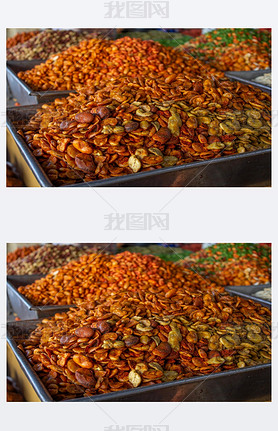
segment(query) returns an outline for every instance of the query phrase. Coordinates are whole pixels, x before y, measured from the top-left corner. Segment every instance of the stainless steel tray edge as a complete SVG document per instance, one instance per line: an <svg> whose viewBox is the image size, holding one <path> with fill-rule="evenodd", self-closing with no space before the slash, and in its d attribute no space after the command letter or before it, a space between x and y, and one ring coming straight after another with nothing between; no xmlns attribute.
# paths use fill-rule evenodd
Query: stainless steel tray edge
<svg viewBox="0 0 278 431"><path fill-rule="evenodd" d="M272 287L270 286L272 285L268 284L267 285L263 285L243 286L227 286L226 285L225 290L231 294L237 295L257 302L264 306L265 306L271 309L272 304L273 303L269 301L262 298L251 295L252 290L255 293L267 287Z"/></svg>
<svg viewBox="0 0 278 431"><path fill-rule="evenodd" d="M59 312L66 312L71 308L75 308L77 305L46 305L38 306L34 305L23 295L18 291L19 283L17 287L13 284L8 275L7 280L8 295L12 307L21 319L27 320L35 318L45 317L53 315ZM24 286L24 283L19 284ZM42 276L37 278L44 277Z"/></svg>
<svg viewBox="0 0 278 431"><path fill-rule="evenodd" d="M20 61L12 60L7 62L7 78L10 88L13 95L22 105L29 105L33 103L44 103L53 101L55 98L66 97L70 94L74 92L73 90L58 90L36 91L31 89L23 80L19 78L17 74L19 69L23 71L32 69L35 66L45 62L42 60L24 60Z"/></svg>

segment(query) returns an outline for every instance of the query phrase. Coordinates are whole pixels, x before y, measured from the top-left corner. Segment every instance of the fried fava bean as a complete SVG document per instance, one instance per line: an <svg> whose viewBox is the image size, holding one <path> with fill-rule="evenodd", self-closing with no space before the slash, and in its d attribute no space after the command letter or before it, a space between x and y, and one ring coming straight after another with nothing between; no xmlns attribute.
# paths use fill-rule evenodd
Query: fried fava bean
<svg viewBox="0 0 278 431"><path fill-rule="evenodd" d="M20 74L29 85L34 84L37 89L75 89L77 93L43 106L19 132L53 183L57 186L96 180L167 167L270 147L271 143L270 128L271 97L258 89L228 80L223 73L204 66L189 56L185 56L171 48L166 48L154 42L128 38L123 38L116 41L91 40L58 55L55 61L50 60L37 68ZM64 80L55 78L54 68L60 78L60 67L73 63ZM89 55L93 57L89 67L81 64ZM153 147L159 151L162 158L154 157ZM133 54L139 60L129 64ZM147 67L146 58L151 58L151 67Z"/></svg>
<svg viewBox="0 0 278 431"><path fill-rule="evenodd" d="M93 371L80 368L79 369L75 371L75 375L76 379L80 385L85 387L88 388L95 385L96 381L94 377Z"/></svg>
<svg viewBox="0 0 278 431"><path fill-rule="evenodd" d="M82 396L86 397L108 392L134 388L151 383L169 382L195 376L269 362L271 349L271 314L269 310L254 302L230 296L226 293L216 292L212 295L202 290L198 293L203 295L203 301L206 305L203 320L191 321L192 310L187 308L185 312L176 312L171 309L171 301L165 309L161 308L153 312L145 305L138 306L136 299L122 291L121 295L96 306L86 303L61 315L44 319L23 343L19 346L33 366L54 398L58 400ZM90 345L85 337L77 339L75 324L82 324L81 329L95 326L100 318L110 320L110 332L101 334ZM216 304L224 306L228 301L234 309L234 313L230 316L229 321L213 317L210 311ZM147 338L144 343L135 335L138 331L136 327L137 321L144 322L144 326L150 325L152 336ZM65 330L75 338L75 342L66 346L59 343L59 334ZM176 351L166 341L160 341L166 338L173 340L171 335L174 331L178 335L179 347ZM195 295L198 290L197 286L190 289ZM245 310L249 310L249 318L245 316ZM195 338L189 338L190 334L196 334ZM214 351L210 347L210 343L214 343ZM216 340L220 340L217 346Z"/></svg>

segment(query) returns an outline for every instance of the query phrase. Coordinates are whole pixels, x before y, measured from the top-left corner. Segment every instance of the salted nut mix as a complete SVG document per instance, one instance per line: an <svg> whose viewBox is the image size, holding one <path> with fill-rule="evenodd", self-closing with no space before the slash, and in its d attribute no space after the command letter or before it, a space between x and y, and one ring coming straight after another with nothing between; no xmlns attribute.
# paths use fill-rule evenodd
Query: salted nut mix
<svg viewBox="0 0 278 431"><path fill-rule="evenodd" d="M228 295L223 288L210 284L192 271L180 268L175 264L163 261L157 257L125 252L114 256L100 256L95 254L83 257L49 274L45 279L23 289L22 293L42 304L46 297L55 303L64 303L63 298L70 296L70 302L87 299L68 312L43 320L35 329L27 338L18 336L19 347L26 356L53 398L59 400L90 396L177 380L195 376L270 362L270 334L271 312L255 302Z"/></svg>
<svg viewBox="0 0 278 431"><path fill-rule="evenodd" d="M89 33L85 31L61 30L56 30L48 29L41 32L35 33L32 38L28 37L29 33L25 34L28 39L23 42L16 45L17 46L8 47L6 55L7 60L32 60L36 59L47 60L50 56L55 54L81 42L81 41L92 37L96 37L96 32L92 33Z"/></svg>
<svg viewBox="0 0 278 431"><path fill-rule="evenodd" d="M22 275L45 274L54 269L60 266L65 265L71 261L77 259L83 255L97 252L98 246L86 246L64 245L45 244L37 248L37 247L31 252L21 258L21 256L7 264L7 275ZM26 251L31 251L31 246L30 248ZM18 254L19 254L21 249L19 249Z"/></svg>
<svg viewBox="0 0 278 431"><path fill-rule="evenodd" d="M192 162L267 148L271 145L270 127L271 109L271 100L269 95L253 87L229 80L220 72L186 54L153 42L126 37L115 41L91 39L52 57L44 63L18 75L34 90L76 90L66 98L42 105L26 124L18 130L52 183L57 186L97 180L181 165Z"/></svg>

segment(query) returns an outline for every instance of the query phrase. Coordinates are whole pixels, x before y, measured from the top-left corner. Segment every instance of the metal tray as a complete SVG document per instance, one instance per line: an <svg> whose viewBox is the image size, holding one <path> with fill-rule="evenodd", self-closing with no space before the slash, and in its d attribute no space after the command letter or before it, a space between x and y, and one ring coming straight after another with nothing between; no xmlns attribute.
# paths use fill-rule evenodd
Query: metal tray
<svg viewBox="0 0 278 431"><path fill-rule="evenodd" d="M262 75L265 73L270 73L272 69L264 69L266 70L246 71L233 71L225 72L225 74L228 78L241 82L245 84L251 85L260 89L270 94L271 94L271 87L258 83L252 80Z"/></svg>
<svg viewBox="0 0 278 431"><path fill-rule="evenodd" d="M17 76L18 71L24 71L32 69L36 65L43 63L43 60L28 60L18 61L12 60L14 61L7 61L7 80L12 94L15 99L22 105L32 105L32 104L49 102L54 100L57 98L66 97L74 91L61 91L57 90L39 91L35 91L30 88L26 83Z"/></svg>
<svg viewBox="0 0 278 431"><path fill-rule="evenodd" d="M153 171L144 172L88 182L74 184L66 187L110 187L114 186L129 187L198 187L202 186L209 187L215 186L220 187L261 186L271 186L271 149L264 149L256 151L242 154L227 156L221 158L204 161L189 163L184 165L158 169ZM53 187L53 185L32 153L22 137L17 133L17 129L22 125L26 124L29 118L34 115L39 105L32 105L24 107L15 107L7 109L7 127L20 151L33 173L38 183L43 187Z"/></svg>
<svg viewBox="0 0 278 431"><path fill-rule="evenodd" d="M18 287L30 284L36 280L43 277L45 275L26 275L22 276L7 276L7 287L8 297L13 310L18 316L21 320L37 319L45 317L51 316L58 312L66 312L71 308L76 306L74 305L50 305L36 306L31 303L25 296L18 292Z"/></svg>
<svg viewBox="0 0 278 431"><path fill-rule="evenodd" d="M176 401L174 402L186 401L271 401L271 364L263 364L242 369L232 370L217 373L205 376L199 376L173 382L157 384L153 386L137 388L89 397L85 397L64 401L66 402L127 401L151 401L155 402L160 401ZM20 369L28 379L32 386L34 394L33 398L38 397L40 401L54 401L53 399L24 355L17 347L17 343L28 335L35 327L38 322L38 320L25 321L8 323L7 330L7 339L10 350L10 365L12 375L18 374ZM14 360L11 356L14 356L16 360L16 366Z"/></svg>
<svg viewBox="0 0 278 431"><path fill-rule="evenodd" d="M266 300L255 296L255 293L267 287L271 287L271 285L270 284L266 284L264 285L243 286L229 286L225 287L225 290L230 293L236 295L238 295L247 299L255 300L257 302L269 308L271 307L271 301Z"/></svg>

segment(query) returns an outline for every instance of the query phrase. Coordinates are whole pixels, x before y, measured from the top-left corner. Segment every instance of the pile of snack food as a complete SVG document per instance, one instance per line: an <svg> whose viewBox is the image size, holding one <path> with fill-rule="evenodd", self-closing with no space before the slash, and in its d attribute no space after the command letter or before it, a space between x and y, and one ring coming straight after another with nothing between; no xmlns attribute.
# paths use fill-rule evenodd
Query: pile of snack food
<svg viewBox="0 0 278 431"><path fill-rule="evenodd" d="M271 143L270 135L271 97L255 88L228 80L223 73L209 70L190 56L186 57L171 48L161 46L156 42L133 39L127 37L115 41L91 40L81 42L79 46L71 48L29 71L18 73L31 87L42 90L51 89L79 89L78 93L42 106L26 125L18 130L54 185L64 185L85 181L90 181L167 167L270 147ZM87 86L80 89L80 83Z"/></svg>
<svg viewBox="0 0 278 431"><path fill-rule="evenodd" d="M104 86L116 78L127 77L134 78L138 76L154 79L161 78L165 85L180 79L179 72L185 72L196 80L198 75L207 76L208 72L213 71L201 65L190 56L185 57L178 51L170 47L164 47L160 43L149 40L143 40L135 38L124 37L117 40L92 39L81 41L78 46L73 46L51 57L44 63L37 65L33 69L19 72L18 76L33 89L41 91L50 90L77 90L81 85L92 86ZM182 87L182 82L177 81L176 86ZM217 76L225 76L219 72Z"/></svg>
<svg viewBox="0 0 278 431"><path fill-rule="evenodd" d="M271 279L271 249L270 245L264 244L265 245L242 243L219 243L212 246L192 254L181 261L178 264L196 271L201 275L220 286L238 286L262 284L270 283Z"/></svg>
<svg viewBox="0 0 278 431"><path fill-rule="evenodd" d="M6 48L8 49L13 47L19 44L23 44L24 43L35 36L40 32L38 31L25 31L27 32L23 32L15 34L14 36L7 39L6 44Z"/></svg>
<svg viewBox="0 0 278 431"><path fill-rule="evenodd" d="M125 246L122 251L127 251L135 253L146 254L150 254L154 256L157 256L164 260L169 261L177 261L186 257L191 254L191 251L184 249L180 247L171 247L154 244L150 245L144 245L146 246L135 245Z"/></svg>
<svg viewBox="0 0 278 431"><path fill-rule="evenodd" d="M191 39L191 36L184 34L180 32L172 32L157 30L146 30L144 31L135 31L137 30L130 31L126 31L118 35L118 38L125 37L127 36L133 38L138 38L144 40L150 40L158 42L165 46L169 46L174 47L181 45L185 43Z"/></svg>
<svg viewBox="0 0 278 431"><path fill-rule="evenodd" d="M247 28L240 28L236 29L226 28L214 30L189 41L179 48L199 59L222 71L242 71L264 69L271 67L271 32Z"/></svg>
<svg viewBox="0 0 278 431"><path fill-rule="evenodd" d="M21 33L15 36L20 42L15 45L7 47L7 60L32 60L37 59L46 60L51 56L72 46L80 44L78 43L85 39L98 37L99 33L96 31L92 32L84 31L62 30L57 30L48 29L36 33L30 38L28 37L25 41ZM29 35L29 33L25 36Z"/></svg>
<svg viewBox="0 0 278 431"><path fill-rule="evenodd" d="M158 257L133 253L127 251L115 255L111 255L100 253L89 254L81 256L79 260L74 260L65 265L50 272L45 277L35 281L33 284L20 287L18 291L25 296L35 305L51 304L56 305L75 304L81 301L90 301L94 300L102 302L109 299L114 298L122 287L128 291L133 292L134 297L140 298L136 292L147 289L150 295L148 300L152 300L152 294L156 292L155 285L160 285L161 296L163 296L163 289L167 289L167 283L171 283L176 274L180 277L184 270L179 268L172 263L163 261ZM207 289L208 283L206 280L195 278L194 272L186 271L188 275L187 283L192 285L199 284L199 288ZM176 286L183 284L176 279ZM171 293L175 294L174 288ZM178 294L176 301L179 299Z"/></svg>
<svg viewBox="0 0 278 431"><path fill-rule="evenodd" d="M270 311L256 303L228 295L223 288L218 288L193 272L179 267L173 263L166 262L157 257L125 252L114 256L85 256L49 274L42 283L38 282L24 289L22 293L38 303L44 303L44 297L48 297L48 302L60 303L68 295L85 298L76 309L43 320L27 338L18 340L19 346L54 399L60 400L106 393L171 381L259 364L268 363L271 356Z"/></svg>
<svg viewBox="0 0 278 431"><path fill-rule="evenodd" d="M23 249L19 249L8 255L7 274L10 275L21 275L42 274L46 274L50 271L58 267L66 264L72 260L76 259L85 254L89 254L95 252L98 248L98 246L82 246L55 244L46 244L39 247L28 247ZM17 256L19 258L11 260L10 256L14 257Z"/></svg>
<svg viewBox="0 0 278 431"><path fill-rule="evenodd" d="M21 259L38 249L41 246L37 245L33 245L29 246L25 246L16 248L14 251L7 253L7 263L13 262L18 259Z"/></svg>

